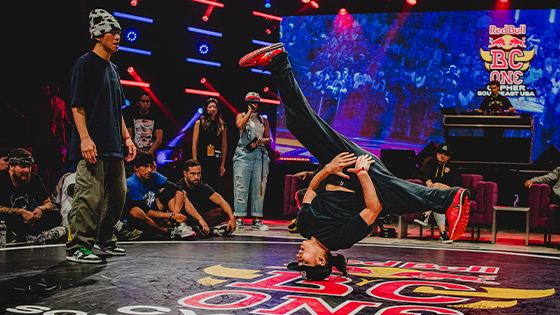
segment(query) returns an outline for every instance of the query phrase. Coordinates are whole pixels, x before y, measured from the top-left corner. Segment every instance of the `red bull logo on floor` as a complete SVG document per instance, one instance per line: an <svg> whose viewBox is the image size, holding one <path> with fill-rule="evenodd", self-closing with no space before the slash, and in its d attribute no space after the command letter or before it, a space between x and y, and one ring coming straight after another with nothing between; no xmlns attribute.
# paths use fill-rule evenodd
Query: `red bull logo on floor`
<svg viewBox="0 0 560 315"><path fill-rule="evenodd" d="M389 261L349 261L349 278L332 275L324 281L305 281L298 272L286 270L284 266L270 266L264 269L247 269L220 264L207 266L197 281L199 290L182 297L177 301L179 308L156 305L130 305L118 307L118 314L182 314L187 315L210 314L292 314L296 312L308 314L343 315L358 314L412 314L429 313L462 315L466 311L476 309L488 314L495 310L498 314L501 309L511 309L524 300L551 298L556 292L554 288L535 288L531 289L502 287L499 281L499 267L487 266L442 266L432 263ZM91 313L74 310L52 310L48 307L35 305L22 305L5 309L9 314L77 314L86 315ZM105 312L94 315L107 315Z"/></svg>
<svg viewBox="0 0 560 315"><path fill-rule="evenodd" d="M511 25L506 25L499 27L492 25L489 28L489 36L487 50L480 48L480 56L485 65L485 69L489 72L489 81L498 81L501 85L501 89L500 93L505 96L514 97L532 97L536 96L536 91L529 89L523 84L525 72L529 69L530 63L533 59L535 54L535 49L525 50L527 46L526 30L527 28L526 24L522 24L518 27ZM476 91L478 96L486 96L490 95L489 89L480 89Z"/></svg>

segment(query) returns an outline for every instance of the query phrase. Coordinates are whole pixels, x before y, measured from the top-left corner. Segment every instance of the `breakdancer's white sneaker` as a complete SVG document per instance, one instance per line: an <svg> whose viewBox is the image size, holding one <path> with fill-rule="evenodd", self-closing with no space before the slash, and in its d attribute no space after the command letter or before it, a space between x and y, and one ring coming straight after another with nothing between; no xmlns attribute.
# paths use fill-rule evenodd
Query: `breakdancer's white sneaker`
<svg viewBox="0 0 560 315"><path fill-rule="evenodd" d="M449 236L450 240L456 240L461 237L467 226L469 217L470 199L470 193L468 189L462 188L457 191L453 204L448 208L447 213L447 217L449 225Z"/></svg>

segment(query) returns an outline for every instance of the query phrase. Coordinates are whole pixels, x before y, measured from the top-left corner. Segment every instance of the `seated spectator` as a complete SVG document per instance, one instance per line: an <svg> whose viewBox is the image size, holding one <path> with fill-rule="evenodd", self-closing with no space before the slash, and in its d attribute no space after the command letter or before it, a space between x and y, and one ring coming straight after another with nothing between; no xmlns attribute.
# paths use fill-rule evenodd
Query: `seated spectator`
<svg viewBox="0 0 560 315"><path fill-rule="evenodd" d="M185 193L185 207L188 217L187 224L200 233L208 235L217 235L222 236L233 233L236 228L236 220L230 206L219 193L215 192L213 188L201 180L201 165L197 160L191 159L186 161L185 160L183 173L185 177L176 183ZM209 227L210 233L203 231L203 227ZM229 218L227 225L218 225ZM190 213L187 209L192 206Z"/></svg>
<svg viewBox="0 0 560 315"><path fill-rule="evenodd" d="M76 173L76 164L68 169L66 171L61 177L55 189L55 193L56 197L55 202L59 208L62 216L62 226L68 229L69 223L69 214L71 209L74 196ZM138 239L142 235L142 231L132 228L125 224L126 220L125 218L124 222L120 220L115 224L114 229L115 235L119 241L130 241Z"/></svg>
<svg viewBox="0 0 560 315"><path fill-rule="evenodd" d="M534 184L546 184L551 187L550 201L551 203L560 205L560 167L557 168L545 175L541 176L534 177L529 180L525 181L524 185L529 188Z"/></svg>
<svg viewBox="0 0 560 315"><path fill-rule="evenodd" d="M9 168L8 157L10 150L5 148L0 148L0 175L6 172L7 172L8 168Z"/></svg>
<svg viewBox="0 0 560 315"><path fill-rule="evenodd" d="M0 175L0 220L5 221L8 229L7 242L17 241L42 242L49 240L57 240L66 235L66 229L61 226L62 218L60 213L54 209L45 187L38 175L31 173L31 169L34 162L29 151L19 148L11 151L8 156L8 170Z"/></svg>
<svg viewBox="0 0 560 315"><path fill-rule="evenodd" d="M129 219L129 222L135 227L151 234L163 233L164 236L168 235L168 228L173 228L176 223L184 223L188 217L180 213L184 200L183 192L173 183L164 176L154 170L154 158L152 154L141 152L137 156L133 163L135 173L127 179L127 185L129 190L125 204L122 217ZM183 236L190 235L195 234L187 229L183 229Z"/></svg>
<svg viewBox="0 0 560 315"><path fill-rule="evenodd" d="M458 170L447 164L451 157L452 151L450 146L446 143L442 143L437 147L436 155L426 159L414 177L420 179L427 186L431 188L442 189L448 189L451 187L461 185L461 174ZM445 244L449 244L453 242L446 233L446 214L434 213L434 217L438 226L440 233L440 241ZM427 211L421 215L420 219L414 219L415 222L424 226L428 226L429 217L432 211Z"/></svg>
<svg viewBox="0 0 560 315"><path fill-rule="evenodd" d="M560 205L560 167L558 167L547 174L540 176L534 177L529 180L525 181L524 185L529 188L534 184L547 184L551 188L550 199L550 203ZM557 247L558 250L560 250L560 243Z"/></svg>
<svg viewBox="0 0 560 315"><path fill-rule="evenodd" d="M69 215L71 208L74 195L75 186L76 170L76 165L74 165L63 174L60 179L55 189L55 194L56 196L55 203L59 206L62 217L62 225L68 229L69 223Z"/></svg>

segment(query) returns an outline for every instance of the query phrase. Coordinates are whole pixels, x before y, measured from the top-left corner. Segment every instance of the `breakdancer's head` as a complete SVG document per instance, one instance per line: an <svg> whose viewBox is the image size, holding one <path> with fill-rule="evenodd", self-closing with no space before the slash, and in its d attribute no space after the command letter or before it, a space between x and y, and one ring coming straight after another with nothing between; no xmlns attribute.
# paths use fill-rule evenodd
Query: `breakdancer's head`
<svg viewBox="0 0 560 315"><path fill-rule="evenodd" d="M341 275L346 276L347 272L346 263L346 259L341 255L332 255L329 250L318 241L315 237L311 237L311 239L303 241L297 256L298 261L296 262L289 263L287 268L291 270L295 270L299 271L304 279L314 281L323 280L329 277L332 272L333 265Z"/></svg>

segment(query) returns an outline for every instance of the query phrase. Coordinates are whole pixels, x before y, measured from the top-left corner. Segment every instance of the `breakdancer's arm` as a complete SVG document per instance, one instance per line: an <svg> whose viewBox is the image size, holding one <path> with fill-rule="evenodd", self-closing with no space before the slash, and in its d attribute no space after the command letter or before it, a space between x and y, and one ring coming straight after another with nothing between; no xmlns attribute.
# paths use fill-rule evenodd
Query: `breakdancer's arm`
<svg viewBox="0 0 560 315"><path fill-rule="evenodd" d="M350 172L354 172L358 177L362 186L366 207L366 208L361 211L360 215L365 222L369 225L373 224L382 208L372 181L368 173L369 167L374 161L371 156L367 155L363 155L357 158L355 168L347 170Z"/></svg>
<svg viewBox="0 0 560 315"><path fill-rule="evenodd" d="M314 176L304 197L302 203L310 203L315 198L316 194L319 184L331 174L334 174L344 178L349 178L349 176L342 172L343 169L355 163L356 162L356 158L353 153L343 152L338 155L320 171Z"/></svg>

